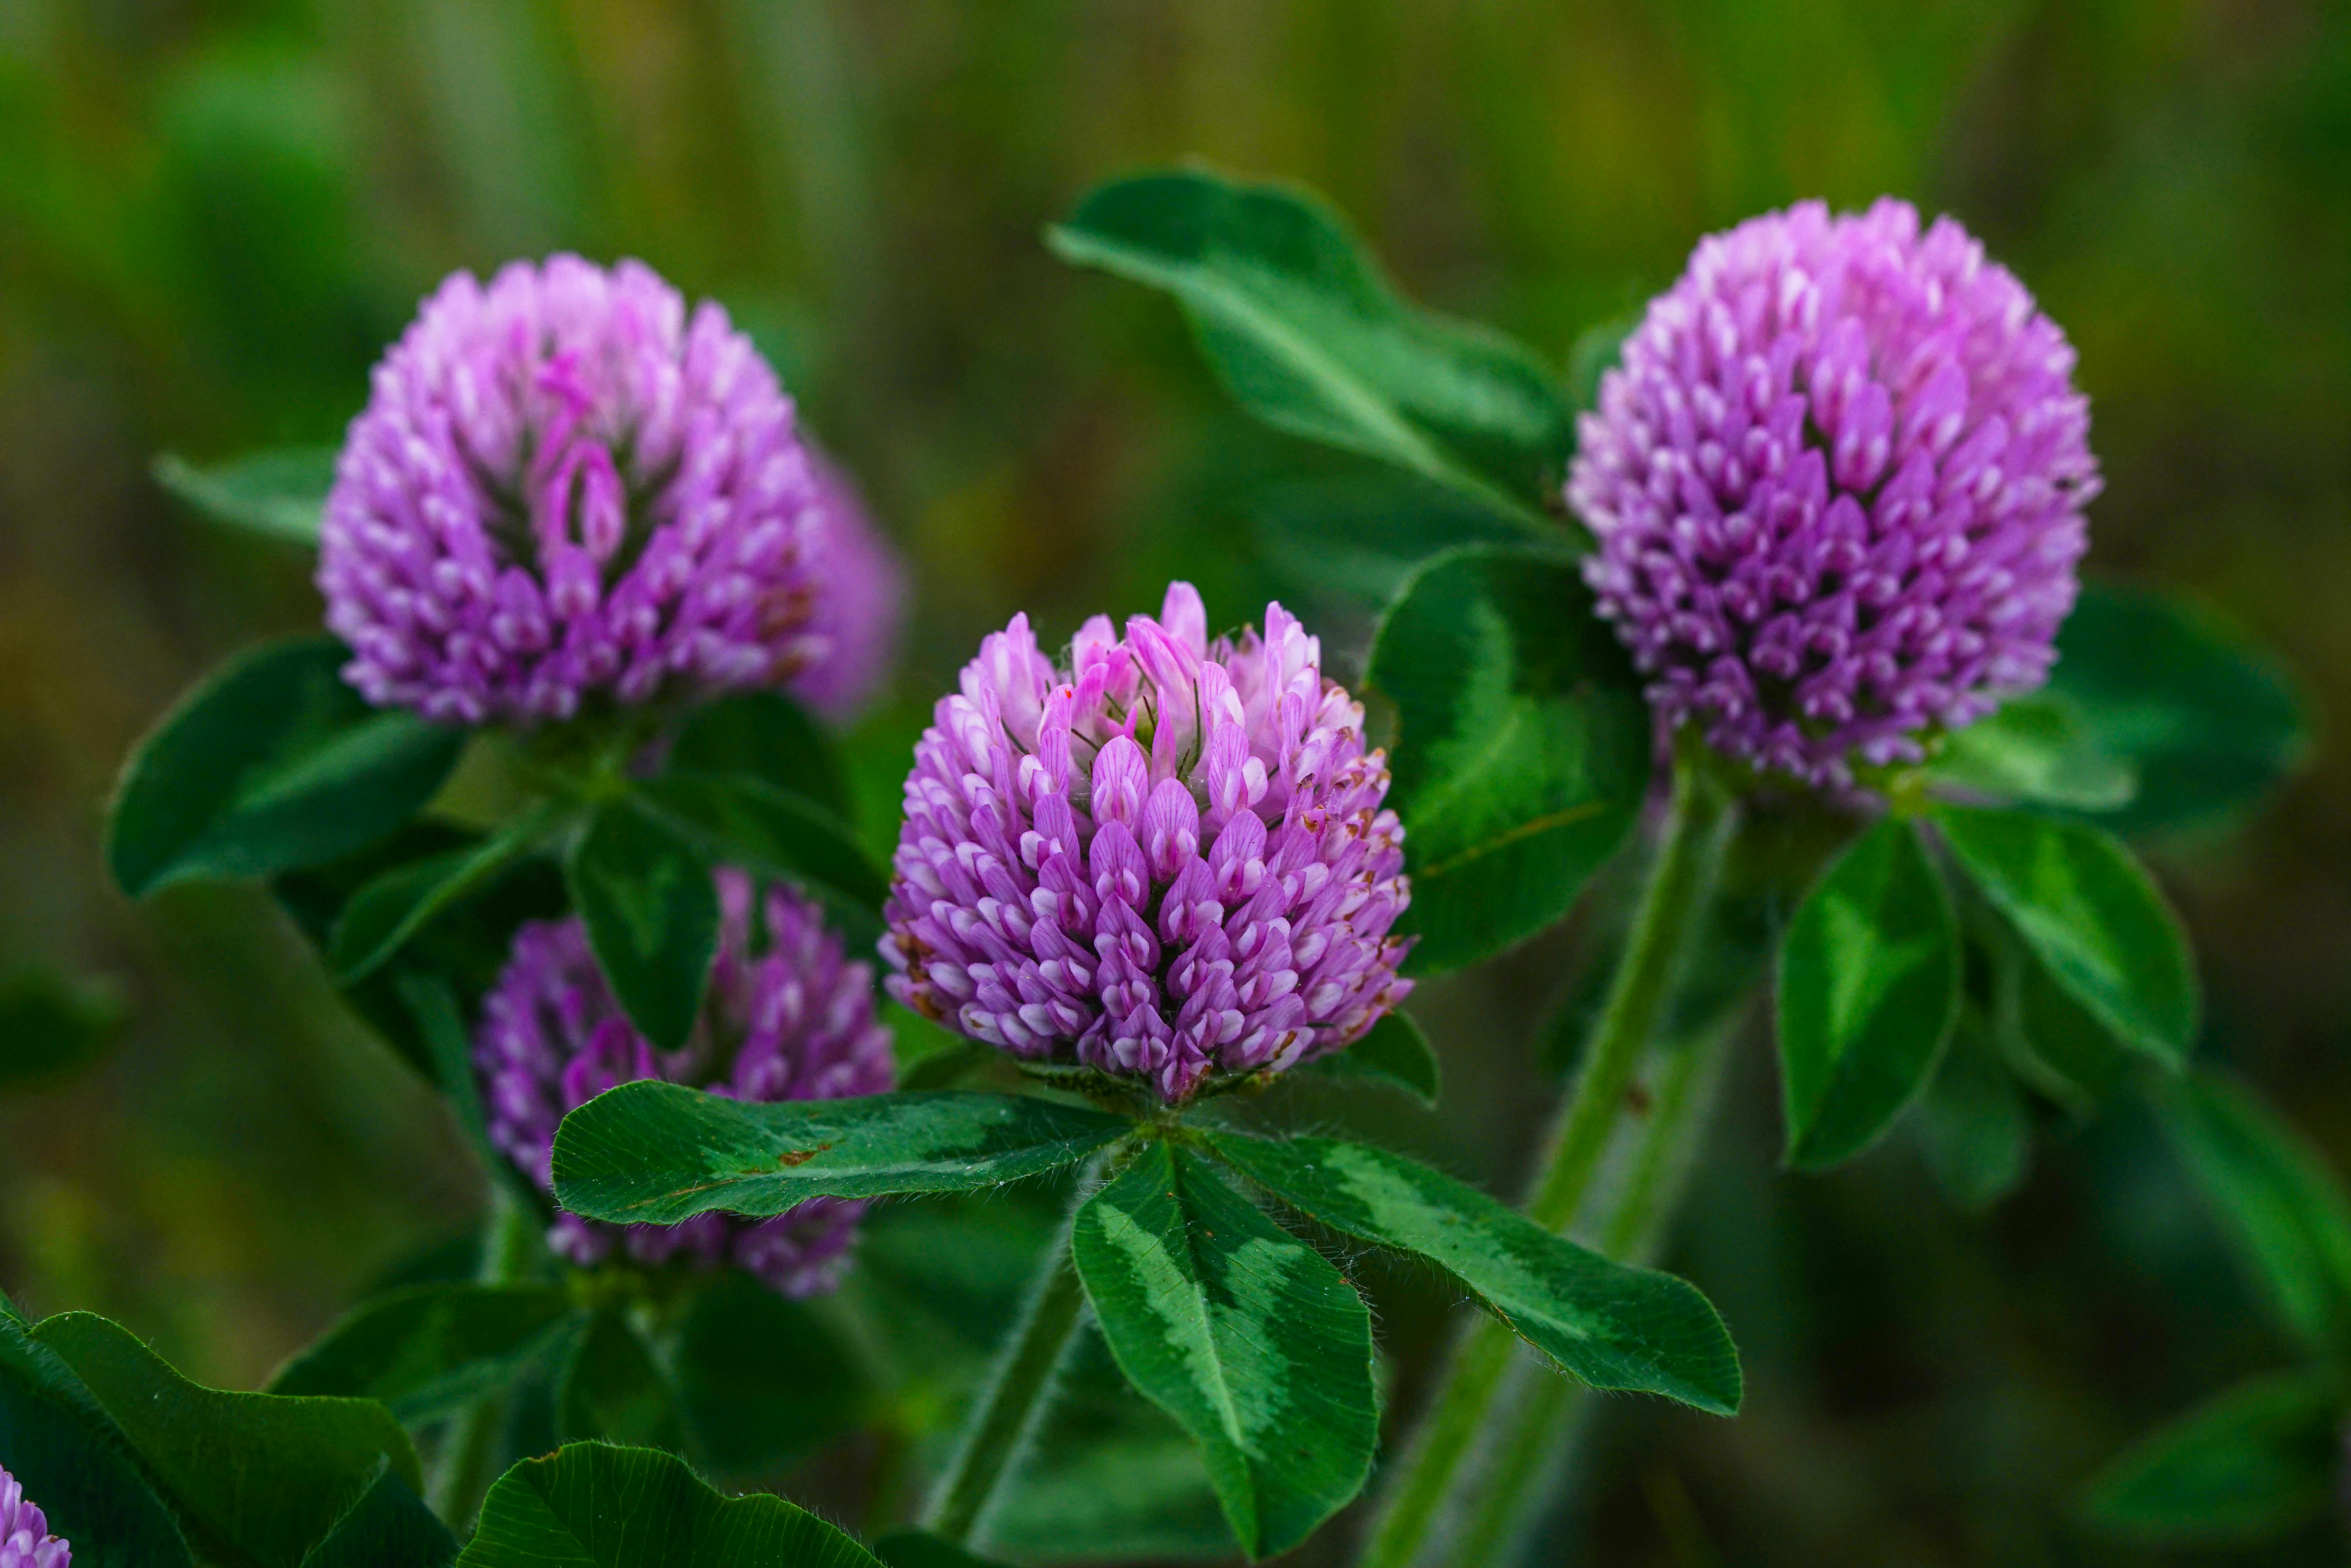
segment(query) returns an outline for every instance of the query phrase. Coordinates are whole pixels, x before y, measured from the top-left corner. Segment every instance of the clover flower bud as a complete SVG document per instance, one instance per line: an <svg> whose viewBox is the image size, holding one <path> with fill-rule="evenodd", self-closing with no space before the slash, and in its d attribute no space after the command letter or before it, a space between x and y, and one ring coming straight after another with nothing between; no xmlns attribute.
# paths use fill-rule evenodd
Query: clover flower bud
<svg viewBox="0 0 2351 1568"><path fill-rule="evenodd" d="M1268 606L1264 629L1209 642L1198 593L1180 581L1169 589L1160 618L1133 617L1122 638L1104 616L1087 622L1059 664L1041 654L1025 615L987 640L915 747L883 947L893 997L958 1031L1031 1061L1077 1064L1142 1082L1169 1103L1185 1100L1212 1075L1282 1070L1354 1041L1412 989L1396 971L1411 943L1390 933L1409 898L1398 819L1381 806L1390 781L1384 753L1364 750L1363 707L1321 673L1319 643L1277 604Z"/></svg>
<svg viewBox="0 0 2351 1568"><path fill-rule="evenodd" d="M43 1511L25 1497L22 1486L4 1469L0 1469L0 1568L69 1568L71 1554L69 1542L50 1533Z"/></svg>
<svg viewBox="0 0 2351 1568"><path fill-rule="evenodd" d="M1759 769L1834 789L1852 785L1854 767L1921 760L1928 731L1960 727L2045 679L2087 542L2084 508L2101 488L2071 346L2019 281L1948 216L1924 230L1910 204L1886 198L1861 215L1834 216L1818 202L1761 216L1699 243L1680 281L1651 304L1580 427L1566 496L1599 542L1583 569L1604 614L1633 653L1663 726L1699 725L1712 747Z"/></svg>
<svg viewBox="0 0 2351 1568"><path fill-rule="evenodd" d="M541 1189L551 1193L555 1131L564 1114L609 1087L655 1077L753 1102L831 1098L886 1092L893 1078L889 1031L876 1019L871 966L846 961L841 939L824 926L817 906L779 884L759 895L745 873L724 867L716 872L721 911L720 936L703 1017L685 1044L674 1053L658 1051L627 1020L594 959L580 919L527 923L516 933L508 963L485 999L474 1045L491 1142ZM560 1215L549 1235L550 1248L572 1263L593 1266L621 1246L640 1264L735 1262L787 1296L804 1297L834 1288L865 1205L819 1197L764 1221L706 1214L675 1226L613 1226ZM755 954L755 913L765 941Z"/></svg>
<svg viewBox="0 0 2351 1568"><path fill-rule="evenodd" d="M373 372L370 402L350 426L323 517L318 577L329 626L353 651L345 676L373 703L411 706L434 720L470 724L569 719L591 697L634 705L675 690L694 695L823 678L855 687L854 671L820 677L835 653L821 607L830 584L828 523L847 495L821 478L774 373L714 302L695 308L641 263L603 269L569 255L508 265L486 286L464 271L446 278Z"/></svg>

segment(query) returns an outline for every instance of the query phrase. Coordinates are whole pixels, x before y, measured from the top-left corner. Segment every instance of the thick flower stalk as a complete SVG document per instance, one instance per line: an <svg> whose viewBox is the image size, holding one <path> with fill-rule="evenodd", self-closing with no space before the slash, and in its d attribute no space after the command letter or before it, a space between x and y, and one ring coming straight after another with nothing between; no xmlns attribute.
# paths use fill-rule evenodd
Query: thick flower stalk
<svg viewBox="0 0 2351 1568"><path fill-rule="evenodd" d="M1079 1064L1143 1083L1168 1103L1184 1101L1213 1076L1279 1071L1353 1042L1412 988L1395 971L1410 943L1390 933L1409 898L1398 819L1381 806L1390 781L1383 752L1364 750L1363 707L1321 673L1319 643L1277 605L1268 606L1264 629L1209 642L1201 598L1188 583L1170 587L1160 618L1133 617L1122 639L1105 616L1087 622L1059 664L1041 653L1024 615L987 640L915 747L883 946L893 996L949 1027L1030 1061Z"/></svg>
<svg viewBox="0 0 2351 1568"><path fill-rule="evenodd" d="M49 1533L44 1511L25 1497L22 1486L4 1469L0 1469L0 1568L68 1568L72 1557L68 1542Z"/></svg>
<svg viewBox="0 0 2351 1568"><path fill-rule="evenodd" d="M1920 760L1930 730L1962 727L2045 678L2086 543L2083 509L2100 486L2071 346L2019 281L1948 216L1923 231L1913 207L1887 198L1860 215L1834 216L1818 202L1761 216L1699 243L1681 280L1653 302L1581 428L1567 497L1599 541L1584 570L1604 614L1634 653L1663 725L1698 724L1714 747L1761 770L1840 789L1853 783L1854 767Z"/></svg>
<svg viewBox="0 0 2351 1568"><path fill-rule="evenodd" d="M685 1045L674 1053L656 1051L628 1021L596 965L580 919L528 923L517 932L509 962L485 1000L474 1046L492 1142L544 1191L552 1192L551 1160L556 1130L565 1113L616 1084L656 1077L758 1103L886 1092L893 1082L890 1036L876 1019L870 966L846 961L841 940L824 926L817 906L780 885L757 897L749 876L724 867L716 873L721 908L720 939L703 1018ZM819 1197L770 1219L752 1222L714 1213L674 1226L613 1227L560 1215L548 1239L556 1253L581 1266L600 1262L620 1247L642 1264L735 1262L788 1296L808 1296L832 1289L853 1239L863 1203Z"/></svg>
<svg viewBox="0 0 2351 1568"><path fill-rule="evenodd" d="M353 651L346 677L373 703L408 706L436 720L467 723L567 720L593 698L636 705L674 689L693 695L822 678L841 627L821 610L829 583L828 517L852 502L823 477L797 430L793 408L768 365L715 303L694 308L647 267L627 261L610 270L559 255L540 265L512 263L485 286L463 271L446 279L374 371L369 405L351 424L325 509L318 575L329 626Z"/></svg>

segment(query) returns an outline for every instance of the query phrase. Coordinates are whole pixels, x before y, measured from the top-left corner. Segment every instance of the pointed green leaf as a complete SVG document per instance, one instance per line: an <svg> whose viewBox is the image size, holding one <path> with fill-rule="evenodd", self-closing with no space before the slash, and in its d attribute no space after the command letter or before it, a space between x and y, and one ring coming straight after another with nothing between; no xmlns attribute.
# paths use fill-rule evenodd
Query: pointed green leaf
<svg viewBox="0 0 2351 1568"><path fill-rule="evenodd" d="M657 1450L582 1444L514 1467L489 1490L473 1538L459 1559L461 1568L882 1568L879 1561L836 1528L780 1498L761 1495L727 1500L699 1480L680 1459Z"/></svg>
<svg viewBox="0 0 2351 1568"><path fill-rule="evenodd" d="M107 861L117 885L132 897L191 878L250 876L323 863L362 848L405 822L435 792L455 765L465 740L465 731L427 723L406 710L373 708L340 677L350 653L330 637L313 637L266 644L237 657L184 697L132 753L110 810Z"/></svg>
<svg viewBox="0 0 2351 1568"><path fill-rule="evenodd" d="M446 1568L458 1555L458 1544L444 1524L385 1464L367 1490L302 1560L301 1568Z"/></svg>
<svg viewBox="0 0 2351 1568"><path fill-rule="evenodd" d="M2115 811L2127 805L2138 790L2137 764L2105 750L2073 702L2053 693L2043 693L2008 699L1996 712L1951 734L1929 771L1936 783L1991 799L2038 803L2092 812Z"/></svg>
<svg viewBox="0 0 2351 1568"><path fill-rule="evenodd" d="M385 1469L413 1493L422 1490L417 1461L407 1437L388 1410L373 1401L214 1391L188 1382L123 1328L90 1313L68 1313L44 1321L31 1336L66 1363L122 1434L148 1473L192 1530L205 1555L243 1568L298 1568L310 1550L328 1536Z"/></svg>
<svg viewBox="0 0 2351 1568"><path fill-rule="evenodd" d="M1984 1023L1970 1011L1965 1012L1920 1106L1918 1124L1928 1168L1949 1200L1969 1212L1987 1208L2012 1192L2027 1173L2031 1149L2031 1116L2017 1084L1989 1038Z"/></svg>
<svg viewBox="0 0 2351 1568"><path fill-rule="evenodd" d="M1384 1016L1364 1037L1343 1051L1313 1060L1311 1069L1332 1076L1371 1079L1402 1089L1429 1107L1437 1103L1442 1083L1439 1061L1421 1029L1408 1015L1394 1011Z"/></svg>
<svg viewBox="0 0 2351 1568"><path fill-rule="evenodd" d="M2351 1350L2351 1203L2339 1178L2308 1141L2245 1088L2208 1073L2189 1079L2158 1100L2164 1127L2285 1331L2314 1352L2339 1354Z"/></svg>
<svg viewBox="0 0 2351 1568"><path fill-rule="evenodd" d="M1322 1256L1274 1224L1193 1155L1155 1142L1078 1210L1071 1251L1106 1341L1126 1377L1184 1427L1197 1442L1233 1532L1251 1557L1271 1556L1296 1545L1360 1490L1368 1473L1378 1428L1369 1319L1362 1300Z"/></svg>
<svg viewBox="0 0 2351 1568"><path fill-rule="evenodd" d="M111 1045L120 1033L127 1013L121 997L108 984L77 978L42 966L26 966L0 976L0 1090L38 1088L60 1082L91 1063Z"/></svg>
<svg viewBox="0 0 2351 1568"><path fill-rule="evenodd" d="M378 969L431 921L462 899L490 882L538 845L554 817L553 808L542 805L528 808L495 833L472 845L390 869L361 886L344 905L333 929L329 953L339 984L350 986Z"/></svg>
<svg viewBox="0 0 2351 1568"><path fill-rule="evenodd" d="M1543 514L1573 445L1569 410L1553 375L1529 352L1488 329L1427 314L1401 302L1340 216L1303 190L1234 183L1202 171L1143 175L1096 188L1047 239L1057 256L1173 293L1183 304L1206 358L1243 407L1274 427L1380 459L1471 497L1537 530L1552 527Z"/></svg>
<svg viewBox="0 0 2351 1568"><path fill-rule="evenodd" d="M2200 1009L2197 979L2185 932L2148 874L2113 835L2085 823L2026 812L1938 805L1931 814L1945 841L1973 882L2005 915L2053 979L2122 1041L2176 1070L2184 1065L2197 1033Z"/></svg>
<svg viewBox="0 0 2351 1568"><path fill-rule="evenodd" d="M1369 659L1368 682L1397 705L1391 804L1403 819L1413 899L1396 929L1419 936L1413 967L1432 974L1470 964L1522 940L1563 916L1593 871L1618 847L1634 821L1647 787L1652 723L1618 643L1591 609L1590 595L1572 564L1540 553L1480 547L1437 558L1416 575L1382 622Z"/></svg>
<svg viewBox="0 0 2351 1568"><path fill-rule="evenodd" d="M2297 1373L2260 1378L2241 1385L2143 1439L2112 1463L2089 1487L2082 1507L2085 1521L2105 1531L2154 1543L2246 1543L2279 1536L2328 1511L2342 1460L2343 1392L2328 1378Z"/></svg>
<svg viewBox="0 0 2351 1568"><path fill-rule="evenodd" d="M1217 1153L1280 1200L1335 1231L1424 1258L1456 1279L1484 1306L1573 1376L1597 1388L1660 1394L1717 1415L1735 1412L1742 1396L1737 1352L1713 1307L1695 1287L1669 1274L1625 1267L1551 1233L1480 1192L1400 1155L1368 1146L1310 1137L1274 1141L1220 1134L1212 1142Z"/></svg>
<svg viewBox="0 0 2351 1568"><path fill-rule="evenodd" d="M698 706L688 716L669 752L667 768L717 775L745 774L806 800L845 821L852 815L843 766L832 740L806 709L781 693L754 690L724 695Z"/></svg>
<svg viewBox="0 0 2351 1568"><path fill-rule="evenodd" d="M2191 831L2220 825L2252 806L2306 755L2309 743L2303 700L2271 662L2191 609L2161 596L2110 587L2086 588L2060 632L2050 693L2073 706L2099 750L2134 765L2139 788L2108 820L2118 831L2133 834Z"/></svg>
<svg viewBox="0 0 2351 1568"><path fill-rule="evenodd" d="M684 1044L698 1018L716 946L719 912L712 872L705 858L669 824L626 797L599 804L567 860L565 878L600 966L630 1019L658 1050L676 1050Z"/></svg>
<svg viewBox="0 0 2351 1568"><path fill-rule="evenodd" d="M775 1216L814 1196L864 1197L977 1188L1025 1178L1076 1163L1131 1129L1125 1119L1029 1096L946 1092L760 1103L742 1102L666 1082L644 1080L609 1091L568 1114L557 1134L554 1166L558 1202L572 1213L617 1222L672 1224L712 1210L758 1217Z"/></svg>
<svg viewBox="0 0 2351 1568"><path fill-rule="evenodd" d="M154 476L163 487L211 519L287 543L315 548L319 539L325 500L332 485L338 450L326 445L265 450L218 465L198 467L170 453L155 460Z"/></svg>
<svg viewBox="0 0 2351 1568"><path fill-rule="evenodd" d="M866 910L878 910L887 892L887 876L868 859L846 823L810 800L748 776L707 774L675 769L643 785L643 799L673 831L695 842L711 858L805 885L813 892Z"/></svg>
<svg viewBox="0 0 2351 1568"><path fill-rule="evenodd" d="M271 1394L353 1396L379 1400L411 1427L459 1411L507 1387L525 1366L546 1353L577 1314L569 1291L554 1287L438 1282L393 1291L360 1305L277 1371L268 1387Z"/></svg>
<svg viewBox="0 0 2351 1568"><path fill-rule="evenodd" d="M1959 1006L1961 956L1957 922L1948 892L1911 822L1888 815L1862 833L1815 883L1800 904L1782 945L1776 981L1776 1008L1788 1164L1799 1170L1824 1170L1856 1156L1877 1140L1926 1085L1954 1025Z"/></svg>

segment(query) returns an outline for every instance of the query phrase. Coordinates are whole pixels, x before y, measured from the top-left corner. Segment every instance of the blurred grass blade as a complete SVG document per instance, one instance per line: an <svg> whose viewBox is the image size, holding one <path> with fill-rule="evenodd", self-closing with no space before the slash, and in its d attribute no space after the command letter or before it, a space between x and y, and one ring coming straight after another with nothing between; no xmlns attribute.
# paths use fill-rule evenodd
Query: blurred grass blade
<svg viewBox="0 0 2351 1568"><path fill-rule="evenodd" d="M2222 1228L2288 1333L2316 1353L2339 1356L2351 1353L2351 1203L2339 1178L2307 1141L2247 1089L2206 1073L2182 1082L2158 1103L2163 1124Z"/></svg>
<svg viewBox="0 0 2351 1568"><path fill-rule="evenodd" d="M45 1087L65 1081L96 1060L120 1037L128 1009L119 992L109 983L78 978L42 966L26 966L0 976L0 1092Z"/></svg>
<svg viewBox="0 0 2351 1568"><path fill-rule="evenodd" d="M1652 723L1618 643L1592 611L1590 595L1572 563L1544 552L1478 546L1436 558L1414 577L1383 621L1369 657L1368 682L1397 705L1391 804L1404 821L1412 899L1396 929L1420 937L1409 962L1417 973L1439 973L1479 961L1527 938L1566 915L1589 876L1614 852L1633 825L1648 786Z"/></svg>
<svg viewBox="0 0 2351 1568"><path fill-rule="evenodd" d="M2329 1511L2342 1460L2343 1390L2331 1375L2298 1373L2258 1378L2234 1388L2137 1442L2090 1484L2081 1507L2085 1521L2100 1531L2154 1545L2246 1544L2279 1537Z"/></svg>
<svg viewBox="0 0 2351 1568"><path fill-rule="evenodd" d="M1534 356L1495 332L1419 311L1400 300L1342 220L1319 198L1299 189L1234 183L1203 171L1146 174L1096 188L1047 237L1057 256L1172 292L1183 303L1206 357L1242 406L1278 428L1386 461L1479 500L1531 530L1570 538L1545 512L1571 451L1569 412L1557 380Z"/></svg>
<svg viewBox="0 0 2351 1568"><path fill-rule="evenodd" d="M1796 1170L1823 1171L1856 1156L1876 1143L1929 1079L1957 1019L1960 998L1961 947L1949 894L1911 822L1888 814L1862 832L1806 894L1782 941L1776 977L1776 1014L1788 1164Z"/></svg>
<svg viewBox="0 0 2351 1568"><path fill-rule="evenodd" d="M164 488L210 519L284 542L312 548L318 545L325 500L333 481L338 449L330 446L300 446L258 452L219 465L199 467L168 452L156 459L154 476Z"/></svg>
<svg viewBox="0 0 2351 1568"><path fill-rule="evenodd" d="M643 1081L608 1091L567 1115L557 1134L554 1162L558 1202L576 1214L616 1222L672 1224L716 1209L756 1218L777 1215L812 1197L854 1197L987 1187L1072 1165L1125 1133L1132 1124L1121 1117L1028 1096L947 1092L763 1103L747 1103L663 1082Z"/></svg>
<svg viewBox="0 0 2351 1568"><path fill-rule="evenodd" d="M1466 1185L1399 1155L1364 1145L1310 1137L1272 1141L1233 1134L1212 1137L1213 1151L1290 1207L1344 1235L1407 1252L1444 1270L1487 1309L1568 1373L1593 1387L1658 1394L1717 1415L1733 1414L1741 1400L1742 1382L1736 1349L1714 1308L1694 1286L1669 1274L1625 1267L1558 1236Z"/></svg>
<svg viewBox="0 0 2351 1568"><path fill-rule="evenodd" d="M1155 1141L1079 1209L1071 1252L1106 1341L1127 1378L1193 1436L1234 1534L1251 1558L1270 1557L1293 1547L1357 1493L1368 1474L1379 1431L1369 1316L1360 1297L1322 1255L1275 1225L1196 1156Z"/></svg>
<svg viewBox="0 0 2351 1568"><path fill-rule="evenodd" d="M2251 809L2307 755L2309 739L2304 700L2273 662L2185 604L2154 594L2095 585L2085 588L2057 639L2059 655L2048 690L2077 711L2092 742L2105 754L2134 765L2138 787L2132 798L2107 815L2108 823L2123 833L2190 832L2221 827Z"/></svg>

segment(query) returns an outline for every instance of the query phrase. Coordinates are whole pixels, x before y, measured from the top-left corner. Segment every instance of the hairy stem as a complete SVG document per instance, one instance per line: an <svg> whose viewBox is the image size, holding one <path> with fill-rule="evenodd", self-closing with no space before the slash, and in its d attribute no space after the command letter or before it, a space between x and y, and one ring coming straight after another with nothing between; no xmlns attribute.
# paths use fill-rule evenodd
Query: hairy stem
<svg viewBox="0 0 2351 1568"><path fill-rule="evenodd" d="M453 1419L427 1488L427 1502L460 1537L471 1525L490 1484L507 1414L505 1396L492 1394ZM493 1179L477 1279L483 1284L506 1284L525 1277L541 1240L534 1215L501 1183Z"/></svg>
<svg viewBox="0 0 2351 1568"><path fill-rule="evenodd" d="M1702 766L1686 759L1676 768L1672 800L1662 839L1604 1006L1575 1082L1555 1124L1525 1212L1548 1229L1563 1232L1575 1218L1625 1108L1628 1085L1663 1017L1677 979L1688 940L1710 900L1732 804ZM1482 1317L1467 1333L1373 1525L1361 1568L1409 1568L1423 1562L1457 1492L1458 1479L1489 1427L1517 1347L1507 1327Z"/></svg>
<svg viewBox="0 0 2351 1568"><path fill-rule="evenodd" d="M1071 1252L1070 1228L1066 1222L1045 1257L1019 1321L999 1354L987 1384L964 1427L954 1459L934 1490L923 1521L925 1529L957 1545L971 1544L1015 1457L1023 1448L1045 1410L1054 1373L1077 1329L1084 1297Z"/></svg>

